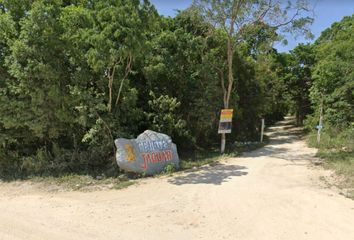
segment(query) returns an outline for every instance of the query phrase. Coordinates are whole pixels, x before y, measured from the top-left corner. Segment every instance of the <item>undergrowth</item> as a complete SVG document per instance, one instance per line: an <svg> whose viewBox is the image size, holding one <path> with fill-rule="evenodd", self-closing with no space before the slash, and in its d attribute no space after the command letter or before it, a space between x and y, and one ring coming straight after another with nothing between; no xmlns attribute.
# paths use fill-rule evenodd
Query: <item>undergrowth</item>
<svg viewBox="0 0 354 240"><path fill-rule="evenodd" d="M316 132L311 133L308 138L308 141L310 146L318 148L317 156L323 160L323 164L324 168L333 170L339 177L336 185L343 190L345 195L350 198L354 199L354 127L350 127L346 129L342 130L334 127L329 127L321 133L321 139L319 145L317 142L317 136Z"/></svg>

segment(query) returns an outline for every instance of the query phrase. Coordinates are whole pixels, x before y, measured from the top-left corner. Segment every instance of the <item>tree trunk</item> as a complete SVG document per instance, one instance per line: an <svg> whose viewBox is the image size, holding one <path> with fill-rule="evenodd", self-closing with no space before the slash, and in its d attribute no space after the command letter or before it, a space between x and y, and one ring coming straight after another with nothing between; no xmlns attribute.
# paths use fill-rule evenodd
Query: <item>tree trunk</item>
<svg viewBox="0 0 354 240"><path fill-rule="evenodd" d="M109 98L107 106L108 110L108 112L111 112L112 110L112 98L113 84L115 72L115 64L113 67L108 70L108 82L109 94Z"/></svg>
<svg viewBox="0 0 354 240"><path fill-rule="evenodd" d="M226 135L227 134L223 133L221 135L221 153L222 155L225 151L226 139Z"/></svg>
<svg viewBox="0 0 354 240"><path fill-rule="evenodd" d="M225 109L229 108L229 104L231 96L234 78L233 75L233 54L234 48L232 36L231 34L228 38L227 54L228 72L228 86L226 90L224 87L224 95L226 95L226 98L224 102L224 107ZM226 138L226 134L224 133L222 133L221 140L221 152L222 154L225 152ZM233 26L231 29L231 33L233 34Z"/></svg>
<svg viewBox="0 0 354 240"><path fill-rule="evenodd" d="M109 94L108 105L107 103L108 112L111 112L112 106L112 93L113 79L111 75L108 76L108 82Z"/></svg>
<svg viewBox="0 0 354 240"><path fill-rule="evenodd" d="M233 74L233 54L234 48L232 36L229 36L228 41L227 55L228 69L228 85L227 92L226 103L224 107L227 108L229 107L229 103L231 95L233 84L234 79Z"/></svg>
<svg viewBox="0 0 354 240"><path fill-rule="evenodd" d="M233 0L232 13L232 15L230 21L230 28L228 32L227 53L228 75L228 85L227 89L223 88L224 94L224 96L226 92L226 101L224 101L224 107L225 109L229 108L229 104L231 96L233 85L234 80L233 73L233 64L234 44L233 40L234 41L233 37L235 31L234 26L242 1L242 0L237 1ZM226 134L224 133L222 134L221 143L221 153L224 153L225 149L226 141Z"/></svg>
<svg viewBox="0 0 354 240"><path fill-rule="evenodd" d="M116 106L118 105L121 94L125 79L127 78L131 71L133 58L131 53L129 53L129 56L127 60L127 64L125 70L125 74L122 80L121 81L121 82L118 93L115 104Z"/></svg>
<svg viewBox="0 0 354 240"><path fill-rule="evenodd" d="M114 104L118 105L118 104L122 90L125 78L123 78L121 82L120 86L116 100L116 103Z"/></svg>

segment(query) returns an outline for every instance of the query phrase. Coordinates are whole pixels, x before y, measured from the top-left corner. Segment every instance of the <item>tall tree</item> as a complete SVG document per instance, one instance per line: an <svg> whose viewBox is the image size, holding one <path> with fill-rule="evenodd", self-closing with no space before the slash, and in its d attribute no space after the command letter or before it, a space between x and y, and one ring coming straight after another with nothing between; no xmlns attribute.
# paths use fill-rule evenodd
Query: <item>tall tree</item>
<svg viewBox="0 0 354 240"><path fill-rule="evenodd" d="M283 4L282 1L266 0L227 0L223 1L217 0L194 0L194 6L198 8L205 19L217 28L221 28L227 35L227 84L222 84L224 93L224 108L229 108L230 99L233 91L234 82L233 59L234 52L236 45L244 39L245 34L250 34L250 31L245 31L251 27L256 26L261 22L277 30L281 30L289 32L294 32L301 31L310 36L311 34L307 27L314 20L310 17L302 14L310 11L307 1L301 0L297 0L294 5L289 0L287 4ZM223 153L225 149L226 136L222 133L221 146L221 152Z"/></svg>
<svg viewBox="0 0 354 240"><path fill-rule="evenodd" d="M158 99L160 95L178 99L182 107L176 109L182 117L187 123L185 127L190 134L189 139L183 138L174 132L173 136L181 146L194 150L195 146L194 141L198 146L210 144L213 140L209 133L214 132L215 124L216 111L218 104L218 98L220 91L216 88L214 75L210 68L210 62L215 60L207 54L209 50L217 45L215 39L208 38L208 34L210 30L209 24L206 24L200 16L193 11L187 10L178 14L175 19L165 18L161 19L161 24L160 33L155 35L150 43L151 47L151 51L145 58L144 74L146 81L141 90L146 89L153 92ZM142 97L149 96L149 92L145 92ZM146 111L156 112L156 110L146 109ZM150 124L153 128L155 124Z"/></svg>
<svg viewBox="0 0 354 240"><path fill-rule="evenodd" d="M349 126L353 126L354 118L354 73L353 69L354 57L354 15L342 18L342 21L335 23L329 28L324 31L314 45L315 51L316 63L313 69L313 85L311 89L311 99L316 111L316 115L319 115L320 106L323 102L324 117L324 121L339 128L345 128Z"/></svg>
<svg viewBox="0 0 354 240"><path fill-rule="evenodd" d="M137 56L142 54L146 40L147 33L154 25L154 19L156 16L156 11L152 5L147 1L142 2L138 0L129 1L125 0L112 0L108 1L95 1L93 9L87 9L86 6L70 6L66 9L65 24L70 37L74 37L76 41L84 41L87 47L87 51L85 55L90 66L95 71L106 76L108 84L108 93L107 108L110 113L112 111L113 105L117 106L120 99L124 83L129 75L132 71L133 63ZM87 23L81 24L82 19L77 16L83 16L87 21ZM120 81L119 85L114 83L117 77ZM78 36L78 31L81 35L81 40ZM74 22L66 21L68 20L74 20ZM79 22L79 25L74 24Z"/></svg>
<svg viewBox="0 0 354 240"><path fill-rule="evenodd" d="M288 65L289 74L287 80L287 88L293 102L293 110L296 116L296 123L299 125L303 125L303 122L306 115L310 114L312 110L309 95L312 84L312 76L311 72L315 61L313 50L313 46L309 45L299 44L295 49L290 51L290 56L289 60Z"/></svg>

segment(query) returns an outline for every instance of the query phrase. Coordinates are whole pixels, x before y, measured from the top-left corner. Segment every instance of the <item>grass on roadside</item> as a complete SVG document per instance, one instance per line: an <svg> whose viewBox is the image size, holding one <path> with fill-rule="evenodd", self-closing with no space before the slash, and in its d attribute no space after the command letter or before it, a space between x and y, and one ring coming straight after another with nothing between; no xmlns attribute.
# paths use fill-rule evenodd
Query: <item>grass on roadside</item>
<svg viewBox="0 0 354 240"><path fill-rule="evenodd" d="M134 184L134 181L129 180L125 175L121 175L121 177L109 177L109 178L98 176L100 177L94 177L87 175L69 174L71 175L66 175L58 177L34 177L29 180L33 182L43 184L47 188L51 189L53 191L89 191L109 189L122 189Z"/></svg>
<svg viewBox="0 0 354 240"><path fill-rule="evenodd" d="M33 177L29 180L34 183L38 183L50 191L90 191L110 189L123 189L135 183L132 179L145 177L145 175L133 174L122 174L117 177L108 177L102 176L94 177L89 175L70 174L57 177L52 176L40 177ZM246 143L236 143L228 147L228 152L224 154L220 154L219 150L207 151L199 152L192 157L181 159L179 171L195 168L220 161L223 159L239 156L243 152L257 149L265 145L268 141L267 140L263 143L248 142ZM177 170L174 166L168 165L164 171L156 176L166 175L170 175Z"/></svg>
<svg viewBox="0 0 354 240"><path fill-rule="evenodd" d="M222 155L218 152L212 152L208 153L202 153L194 159L190 158L184 159L181 160L180 166L180 170L185 170L198 167L219 161L225 158L234 156L235 155L227 154L222 154Z"/></svg>
<svg viewBox="0 0 354 240"><path fill-rule="evenodd" d="M192 158L185 158L181 160L181 164L180 169L183 170L189 169L191 168L198 167L219 161L223 159L235 157L240 156L243 152L252 151L262 147L266 145L269 141L269 140L265 135L265 139L263 143L257 142L242 142L244 143L239 142L235 143L231 146L228 147L228 151L224 154L220 154L219 149L215 149L212 151L207 152L207 151L198 153Z"/></svg>
<svg viewBox="0 0 354 240"><path fill-rule="evenodd" d="M354 129L349 129L345 131L331 130L322 132L321 137L321 141L319 145L317 144L316 137L317 137L316 133L310 134L308 140L310 146L318 148L317 156L324 160L323 164L324 168L333 170L337 175L337 182L332 184L338 187L342 190L344 195L350 198L354 199L354 134Z"/></svg>

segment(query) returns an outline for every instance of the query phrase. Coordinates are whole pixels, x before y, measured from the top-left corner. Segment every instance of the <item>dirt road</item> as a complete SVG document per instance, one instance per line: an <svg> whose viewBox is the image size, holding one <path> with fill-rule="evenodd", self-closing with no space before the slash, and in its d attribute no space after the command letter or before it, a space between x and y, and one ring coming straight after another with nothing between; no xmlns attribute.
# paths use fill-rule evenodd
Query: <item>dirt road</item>
<svg viewBox="0 0 354 240"><path fill-rule="evenodd" d="M221 239L246 240L325 239L354 240L354 201L347 199L330 189L321 187L320 176L327 173L312 166L310 161L315 161L315 150L307 148L304 141L299 138L297 130L283 122L268 131L272 141L268 146L247 154L243 157L228 159L219 164L204 167L197 171L180 173L173 176L156 179L147 179L124 190L91 192L87 193L78 192L52 193L5 184L0 184L0 240L81 240L101 239L106 240L135 240L200 239L217 240Z"/></svg>

